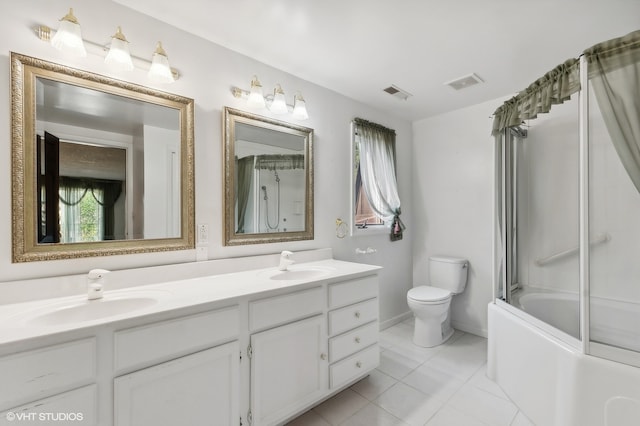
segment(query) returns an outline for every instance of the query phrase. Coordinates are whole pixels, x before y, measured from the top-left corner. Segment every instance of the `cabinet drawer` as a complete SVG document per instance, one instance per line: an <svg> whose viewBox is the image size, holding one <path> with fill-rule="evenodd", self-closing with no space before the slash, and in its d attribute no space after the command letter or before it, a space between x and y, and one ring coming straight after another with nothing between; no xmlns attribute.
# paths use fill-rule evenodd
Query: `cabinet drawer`
<svg viewBox="0 0 640 426"><path fill-rule="evenodd" d="M94 384L67 392L55 395L51 397L35 401L0 413L0 426L15 424L59 424L96 425L98 420L97 413L97 386Z"/></svg>
<svg viewBox="0 0 640 426"><path fill-rule="evenodd" d="M315 287L310 289L295 292L279 296L271 297L255 301L249 302L249 319L250 331L254 332L258 330L269 328L321 313L323 312L324 299L322 287Z"/></svg>
<svg viewBox="0 0 640 426"><path fill-rule="evenodd" d="M116 331L114 337L114 366L117 372L129 369L143 367L210 347L218 343L235 339L239 334L239 309L237 305L227 308L184 317L134 328Z"/></svg>
<svg viewBox="0 0 640 426"><path fill-rule="evenodd" d="M374 275L328 285L329 308L331 309L352 304L364 300L377 297L378 293L378 280L377 275Z"/></svg>
<svg viewBox="0 0 640 426"><path fill-rule="evenodd" d="M374 298L367 301L352 305L329 312L329 335L336 335L365 324L372 321L376 320L378 316L378 299Z"/></svg>
<svg viewBox="0 0 640 426"><path fill-rule="evenodd" d="M379 348L377 344L369 347L349 357L330 366L330 388L333 389L341 387L356 378L367 373L379 365Z"/></svg>
<svg viewBox="0 0 640 426"><path fill-rule="evenodd" d="M377 342L378 340L378 322L376 321L329 339L329 356L330 362L334 362L352 354Z"/></svg>
<svg viewBox="0 0 640 426"><path fill-rule="evenodd" d="M95 379L96 371L96 338L89 338L11 355L0 358L0 410L22 403L35 400L89 383Z"/></svg>

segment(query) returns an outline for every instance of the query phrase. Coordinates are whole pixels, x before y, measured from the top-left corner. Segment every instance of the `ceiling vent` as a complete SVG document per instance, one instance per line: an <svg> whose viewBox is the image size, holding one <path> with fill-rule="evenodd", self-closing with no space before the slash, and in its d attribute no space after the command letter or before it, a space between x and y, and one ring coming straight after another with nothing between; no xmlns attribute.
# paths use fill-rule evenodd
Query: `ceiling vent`
<svg viewBox="0 0 640 426"><path fill-rule="evenodd" d="M413 95L404 90L394 85L392 85L382 90L397 98L402 100L406 100Z"/></svg>
<svg viewBox="0 0 640 426"><path fill-rule="evenodd" d="M475 85L484 82L479 76L474 73L467 75L453 80L445 83L444 84L449 86L456 90L464 89Z"/></svg>

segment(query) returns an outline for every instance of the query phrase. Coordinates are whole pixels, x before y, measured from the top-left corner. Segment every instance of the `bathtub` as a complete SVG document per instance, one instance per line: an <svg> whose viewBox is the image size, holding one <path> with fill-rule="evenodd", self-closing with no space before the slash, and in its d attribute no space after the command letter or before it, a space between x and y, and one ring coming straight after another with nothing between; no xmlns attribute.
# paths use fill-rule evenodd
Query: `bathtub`
<svg viewBox="0 0 640 426"><path fill-rule="evenodd" d="M592 297L590 307L590 340L614 346L618 346L640 352L640 306L635 303ZM580 339L580 326L579 295L570 293L544 292L529 292L525 290L523 295L516 295L515 304L520 306L522 310L577 339Z"/></svg>
<svg viewBox="0 0 640 426"><path fill-rule="evenodd" d="M584 354L581 343L576 337L578 333L578 317L573 309L578 309L577 296L566 294L522 294L518 300L525 312L500 300L490 303L488 309L488 320L489 330L487 371L490 378L497 382L524 414L537 426L636 426L640 424L640 368ZM605 319L611 306L607 301L599 301L604 303L597 309L594 301L592 315L596 314L592 334L600 338L626 339L631 337L624 332L617 332L614 337L598 336L599 332L606 333L610 324L597 322ZM632 315L624 310L613 315ZM540 316L544 321L529 315L526 311ZM632 326L637 327L638 319Z"/></svg>

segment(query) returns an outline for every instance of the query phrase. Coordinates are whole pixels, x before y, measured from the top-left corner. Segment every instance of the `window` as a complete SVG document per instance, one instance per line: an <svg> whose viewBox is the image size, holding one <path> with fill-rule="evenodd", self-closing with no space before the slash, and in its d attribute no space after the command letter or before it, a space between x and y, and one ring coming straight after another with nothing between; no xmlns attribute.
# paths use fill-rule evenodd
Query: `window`
<svg viewBox="0 0 640 426"><path fill-rule="evenodd" d="M390 231L392 241L401 240L404 227L400 218L400 200L398 195L395 160L395 131L384 127L380 125L356 118L353 123L352 130L353 152L352 189L353 222L356 229L381 229Z"/></svg>

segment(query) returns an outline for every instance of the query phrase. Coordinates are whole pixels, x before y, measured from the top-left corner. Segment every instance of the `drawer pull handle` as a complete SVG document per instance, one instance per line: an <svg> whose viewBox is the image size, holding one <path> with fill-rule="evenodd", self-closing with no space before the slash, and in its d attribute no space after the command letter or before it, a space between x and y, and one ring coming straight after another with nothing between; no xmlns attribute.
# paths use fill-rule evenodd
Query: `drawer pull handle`
<svg viewBox="0 0 640 426"><path fill-rule="evenodd" d="M355 343L360 343L361 340L360 337L355 337Z"/></svg>
<svg viewBox="0 0 640 426"><path fill-rule="evenodd" d="M356 365L357 368L361 368L362 367L362 363L359 361L357 361L355 365Z"/></svg>
<svg viewBox="0 0 640 426"><path fill-rule="evenodd" d="M323 352L320 356L320 357L322 360L326 360L327 359L327 355L324 353Z"/></svg>
<svg viewBox="0 0 640 426"><path fill-rule="evenodd" d="M360 318L361 315L359 311L356 311L354 315L355 315L356 318Z"/></svg>

